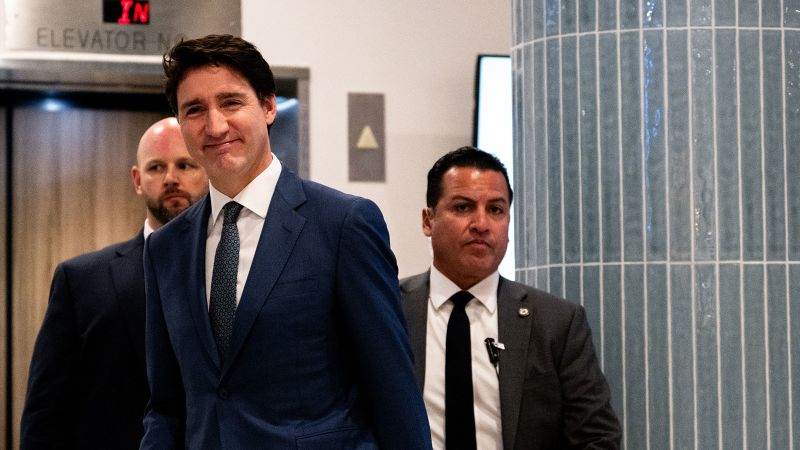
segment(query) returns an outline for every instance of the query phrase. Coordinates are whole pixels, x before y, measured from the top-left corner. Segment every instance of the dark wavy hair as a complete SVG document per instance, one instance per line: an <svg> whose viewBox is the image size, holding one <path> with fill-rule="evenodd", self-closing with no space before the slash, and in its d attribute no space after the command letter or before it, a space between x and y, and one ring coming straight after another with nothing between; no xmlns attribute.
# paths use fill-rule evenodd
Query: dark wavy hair
<svg viewBox="0 0 800 450"><path fill-rule="evenodd" d="M216 66L226 66L240 73L249 83L254 90L259 101L263 103L266 98L275 95L276 89L274 77L269 65L258 50L253 44L237 36L227 35L208 35L199 39L183 40L170 49L163 57L163 67L166 78L164 91L169 104L176 116L178 115L177 92L178 86L188 70L209 65Z"/></svg>
<svg viewBox="0 0 800 450"><path fill-rule="evenodd" d="M427 177L427 182L426 203L429 208L434 208L442 196L442 177L451 167L469 167L484 170L501 172L504 177L507 185L509 196L509 205L513 199L513 194L507 171L504 165L496 156L471 146L465 146L456 150L449 152L436 161L433 166L429 171Z"/></svg>

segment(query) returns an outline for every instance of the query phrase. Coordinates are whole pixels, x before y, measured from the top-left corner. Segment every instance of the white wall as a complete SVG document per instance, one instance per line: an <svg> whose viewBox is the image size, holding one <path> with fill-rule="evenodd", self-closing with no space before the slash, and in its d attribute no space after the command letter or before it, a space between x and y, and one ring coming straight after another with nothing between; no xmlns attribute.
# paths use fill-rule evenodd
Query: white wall
<svg viewBox="0 0 800 450"><path fill-rule="evenodd" d="M427 171L436 159L446 152L471 142L475 61L479 53L509 54L511 43L511 14L509 1L409 0L402 1L306 0L298 1L242 0L242 36L257 45L271 65L303 67L310 69L310 166L312 179L344 191L370 198L377 202L386 218L402 277L426 270L430 263L429 245L421 230L421 211L423 207ZM386 117L387 183L348 183L347 96L349 92L385 93Z"/></svg>

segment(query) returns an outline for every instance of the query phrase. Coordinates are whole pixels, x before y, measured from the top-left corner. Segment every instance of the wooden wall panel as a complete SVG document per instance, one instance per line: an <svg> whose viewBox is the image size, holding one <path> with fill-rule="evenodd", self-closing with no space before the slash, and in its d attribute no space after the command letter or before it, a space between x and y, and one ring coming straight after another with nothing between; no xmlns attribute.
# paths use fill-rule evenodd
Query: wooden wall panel
<svg viewBox="0 0 800 450"><path fill-rule="evenodd" d="M6 109L0 106L0 237L0 274L0 402L0 430L0 447L6 444L7 434L11 431L6 429L7 379L7 353L8 349L6 324L7 318L7 291L8 287L6 274L7 270L6 251L7 236L6 232L7 222L6 212L7 208L6 195L8 189L6 171L7 156L5 122L6 122Z"/></svg>
<svg viewBox="0 0 800 450"><path fill-rule="evenodd" d="M19 444L19 422L25 395L31 353L47 304L51 279L56 265L65 259L131 238L142 226L145 216L143 203L135 193L130 174L139 138L146 128L163 116L159 113L81 109L67 109L51 113L31 106L13 110L13 153L13 276L13 381L14 446Z"/></svg>

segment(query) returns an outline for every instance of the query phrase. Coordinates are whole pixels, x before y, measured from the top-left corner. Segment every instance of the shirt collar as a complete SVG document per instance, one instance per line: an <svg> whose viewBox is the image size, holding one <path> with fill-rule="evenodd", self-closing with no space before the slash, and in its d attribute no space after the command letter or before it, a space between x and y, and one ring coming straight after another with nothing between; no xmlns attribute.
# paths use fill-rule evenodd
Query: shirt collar
<svg viewBox="0 0 800 450"><path fill-rule="evenodd" d="M147 220L146 218L144 222L143 233L143 237L146 239L149 235L153 233L154 229L150 226L148 218Z"/></svg>
<svg viewBox="0 0 800 450"><path fill-rule="evenodd" d="M219 191L209 182L209 192L212 210L211 215L214 223L218 219L224 205L231 201L235 201L244 206L244 208L254 213L262 219L266 218L269 202L265 202L264 198L271 199L276 187L281 171L282 165L275 154L269 166L263 171L243 189L236 197L232 199Z"/></svg>
<svg viewBox="0 0 800 450"><path fill-rule="evenodd" d="M451 296L461 290L456 284L439 271L433 264L430 269L430 299L435 309L439 309ZM495 271L487 277L467 290L491 313L495 312L497 305L497 292L499 284L499 272Z"/></svg>

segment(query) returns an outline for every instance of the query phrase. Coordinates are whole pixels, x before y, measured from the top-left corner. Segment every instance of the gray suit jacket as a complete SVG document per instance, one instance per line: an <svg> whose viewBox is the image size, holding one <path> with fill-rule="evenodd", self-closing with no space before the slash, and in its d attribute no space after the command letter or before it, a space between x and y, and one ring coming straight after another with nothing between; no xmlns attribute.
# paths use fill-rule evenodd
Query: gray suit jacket
<svg viewBox="0 0 800 450"><path fill-rule="evenodd" d="M498 289L499 341L505 345L500 357L500 400L504 450L539 449L619 449L621 432L619 423L610 405L610 390L596 358L590 330L582 307L544 292L501 277ZM412 348L415 356L415 372L420 386L424 386L427 315L430 274L427 272L401 280L401 289Z"/></svg>

